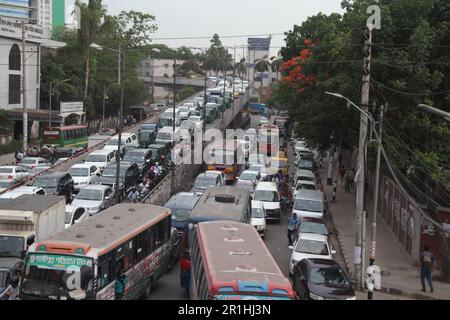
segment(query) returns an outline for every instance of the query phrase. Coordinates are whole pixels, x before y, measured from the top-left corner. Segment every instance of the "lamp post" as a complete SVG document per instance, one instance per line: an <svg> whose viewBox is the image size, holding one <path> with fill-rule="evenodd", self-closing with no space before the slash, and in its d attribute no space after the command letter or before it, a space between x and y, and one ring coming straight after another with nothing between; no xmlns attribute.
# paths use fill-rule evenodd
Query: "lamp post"
<svg viewBox="0 0 450 320"><path fill-rule="evenodd" d="M92 44L89 46L93 49L101 51L105 49L115 53L118 55L118 82L121 87L120 106L119 116L118 135L118 143L116 155L116 161L117 165L116 170L115 195L115 202L119 204L120 198L119 192L120 176L120 151L122 143L122 137L123 115L124 93L124 88L123 77L122 79L123 74L122 69L125 63L125 54L120 43L118 50L106 47L101 46L97 44Z"/></svg>
<svg viewBox="0 0 450 320"><path fill-rule="evenodd" d="M53 86L52 82L50 82L49 95L49 128L51 128L52 114L52 97L56 88L63 83L70 81L72 79L66 79L59 82L55 85Z"/></svg>
<svg viewBox="0 0 450 320"><path fill-rule="evenodd" d="M433 107L425 104L419 104L418 107L427 112L432 113L436 115L438 115L442 117L447 121L450 122L450 113Z"/></svg>

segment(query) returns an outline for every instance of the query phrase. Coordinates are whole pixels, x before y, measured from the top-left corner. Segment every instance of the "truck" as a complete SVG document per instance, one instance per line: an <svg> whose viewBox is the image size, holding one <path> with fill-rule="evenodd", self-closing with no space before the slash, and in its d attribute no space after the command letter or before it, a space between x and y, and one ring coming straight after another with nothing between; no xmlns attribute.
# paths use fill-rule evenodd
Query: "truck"
<svg viewBox="0 0 450 320"><path fill-rule="evenodd" d="M66 199L64 196L42 195L23 195L17 198L1 204L0 209L0 294L7 287L11 278L14 274L16 270L21 269L25 255L29 246L35 242L42 240L65 229L65 213Z"/></svg>

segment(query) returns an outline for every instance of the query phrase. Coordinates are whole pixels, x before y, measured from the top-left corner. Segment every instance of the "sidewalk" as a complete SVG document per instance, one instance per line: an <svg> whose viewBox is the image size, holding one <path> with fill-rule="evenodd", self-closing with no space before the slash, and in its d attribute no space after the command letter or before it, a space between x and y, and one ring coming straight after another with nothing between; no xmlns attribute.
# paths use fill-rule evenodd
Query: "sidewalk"
<svg viewBox="0 0 450 320"><path fill-rule="evenodd" d="M420 291L421 287L419 275L417 269L404 251L391 232L379 217L377 220L377 236L376 265L380 266L382 273L382 291L387 293L403 295L417 299L450 299L450 284L433 280L434 293L425 293ZM343 253L346 266L350 273L353 273L355 226L355 216L356 192L350 193L346 193L339 183L337 189L336 202L332 202L333 186L326 185L327 177L327 173L326 169L321 169L320 173L330 212L332 216ZM366 259L365 268L368 265L371 228L371 215L370 211L366 223ZM367 206L369 210L373 207Z"/></svg>

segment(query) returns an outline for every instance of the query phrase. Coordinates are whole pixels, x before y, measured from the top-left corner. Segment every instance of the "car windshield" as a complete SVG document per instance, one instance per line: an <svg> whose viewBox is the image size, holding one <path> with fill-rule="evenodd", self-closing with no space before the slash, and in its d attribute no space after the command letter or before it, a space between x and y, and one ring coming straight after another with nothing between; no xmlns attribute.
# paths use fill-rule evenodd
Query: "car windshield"
<svg viewBox="0 0 450 320"><path fill-rule="evenodd" d="M88 298L92 294L94 273L93 270L93 259L79 256L72 256L57 254L51 254L33 253L27 255L25 263L25 270L20 289L23 294L46 298L54 296L55 297L61 296L67 298L72 290L84 290ZM78 278L78 282L73 280Z"/></svg>
<svg viewBox="0 0 450 320"><path fill-rule="evenodd" d="M264 218L264 212L262 208L252 208L252 218Z"/></svg>
<svg viewBox="0 0 450 320"><path fill-rule="evenodd" d="M13 168L0 168L0 173L13 173Z"/></svg>
<svg viewBox="0 0 450 320"><path fill-rule="evenodd" d="M34 181L33 186L37 187L46 188L57 188L57 179L55 178L39 177Z"/></svg>
<svg viewBox="0 0 450 320"><path fill-rule="evenodd" d="M298 176L297 179L297 181L302 180L309 181L313 181L313 182L315 181L315 177L307 176Z"/></svg>
<svg viewBox="0 0 450 320"><path fill-rule="evenodd" d="M188 112L189 110L190 109L186 106L182 107L179 107L179 111L182 112Z"/></svg>
<svg viewBox="0 0 450 320"><path fill-rule="evenodd" d="M170 134L172 133L166 132L159 132L157 136L157 139L166 140L171 140L172 135Z"/></svg>
<svg viewBox="0 0 450 320"><path fill-rule="evenodd" d="M256 172L244 172L240 175L239 179L242 180L251 180L249 181L255 180L257 179L258 173Z"/></svg>
<svg viewBox="0 0 450 320"><path fill-rule="evenodd" d="M81 189L75 198L75 199L82 200L99 201L103 200L103 191L101 190L85 189Z"/></svg>
<svg viewBox="0 0 450 320"><path fill-rule="evenodd" d="M215 187L216 185L216 178L212 177L198 177L195 182L194 187L196 189L205 189L209 187Z"/></svg>
<svg viewBox="0 0 450 320"><path fill-rule="evenodd" d="M351 286L345 274L341 268L334 267L332 268L312 268L310 275L310 279L313 284L320 285L346 287Z"/></svg>
<svg viewBox="0 0 450 320"><path fill-rule="evenodd" d="M141 130L154 130L156 128L156 124L145 124L141 125Z"/></svg>
<svg viewBox="0 0 450 320"><path fill-rule="evenodd" d="M116 177L116 168L107 168L103 171L102 176L103 177ZM126 170L121 169L119 178L120 177L124 176Z"/></svg>
<svg viewBox="0 0 450 320"><path fill-rule="evenodd" d="M301 160L298 162L298 166L301 167L308 168L312 168L313 166L313 162L308 160Z"/></svg>
<svg viewBox="0 0 450 320"><path fill-rule="evenodd" d="M143 163L145 162L143 154L135 153L130 153L126 155L123 160L124 161L130 162Z"/></svg>
<svg viewBox="0 0 450 320"><path fill-rule="evenodd" d="M28 159L26 158L22 160L21 163L22 164L34 164L36 163L36 159L28 158Z"/></svg>
<svg viewBox="0 0 450 320"><path fill-rule="evenodd" d="M106 162L106 156L104 155L90 155L86 158L86 162Z"/></svg>
<svg viewBox="0 0 450 320"><path fill-rule="evenodd" d="M255 200L267 202L279 202L279 199L278 192L266 190L257 190L255 193L254 198Z"/></svg>
<svg viewBox="0 0 450 320"><path fill-rule="evenodd" d="M328 231L326 227L323 223L318 223L306 221L301 223L299 232L306 233L312 233L317 234L328 235Z"/></svg>
<svg viewBox="0 0 450 320"><path fill-rule="evenodd" d="M298 253L310 254L319 255L325 255L325 256L329 255L328 247L326 242L322 241L312 240L300 239L297 244L295 251Z"/></svg>
<svg viewBox="0 0 450 320"><path fill-rule="evenodd" d="M294 203L294 210L298 210L302 211L313 212L322 213L324 208L323 202L319 201L313 201L301 199L296 199Z"/></svg>
<svg viewBox="0 0 450 320"><path fill-rule="evenodd" d="M71 168L69 172L73 177L85 177L89 176L89 169L87 168Z"/></svg>
<svg viewBox="0 0 450 320"><path fill-rule="evenodd" d="M297 185L296 190L311 190L315 191L316 190L316 186L311 184L308 184L300 183L298 184Z"/></svg>
<svg viewBox="0 0 450 320"><path fill-rule="evenodd" d="M0 188L9 188L9 187L14 185L16 183L13 181L0 181Z"/></svg>
<svg viewBox="0 0 450 320"><path fill-rule="evenodd" d="M24 238L15 236L0 236L0 257L21 257L22 253L24 249Z"/></svg>
<svg viewBox="0 0 450 320"><path fill-rule="evenodd" d="M184 209L176 209L170 208L172 213L172 219L180 221L184 221L188 219L190 212L190 210Z"/></svg>
<svg viewBox="0 0 450 320"><path fill-rule="evenodd" d="M65 224L70 224L71 222L71 220L73 212L70 210L68 211L66 211L65 214Z"/></svg>

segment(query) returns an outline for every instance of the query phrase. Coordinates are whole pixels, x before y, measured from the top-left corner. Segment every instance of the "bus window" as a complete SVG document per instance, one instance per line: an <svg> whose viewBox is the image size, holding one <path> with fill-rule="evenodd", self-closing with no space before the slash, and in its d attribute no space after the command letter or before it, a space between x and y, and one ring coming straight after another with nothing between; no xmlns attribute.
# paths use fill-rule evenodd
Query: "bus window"
<svg viewBox="0 0 450 320"><path fill-rule="evenodd" d="M136 263L140 262L145 256L145 247L144 249L145 243L145 237L144 233L140 233L135 239L135 257Z"/></svg>
<svg viewBox="0 0 450 320"><path fill-rule="evenodd" d="M98 269L99 281L99 288L102 288L106 286L110 283L111 279L110 274L110 262L111 261L107 260L100 265Z"/></svg>
<svg viewBox="0 0 450 320"><path fill-rule="evenodd" d="M147 256L151 254L154 250L153 232L152 229L154 228L147 230L145 233L145 255Z"/></svg>

